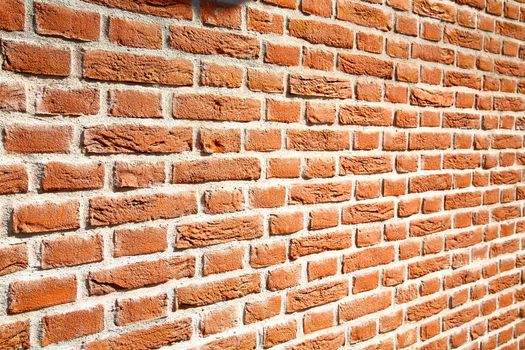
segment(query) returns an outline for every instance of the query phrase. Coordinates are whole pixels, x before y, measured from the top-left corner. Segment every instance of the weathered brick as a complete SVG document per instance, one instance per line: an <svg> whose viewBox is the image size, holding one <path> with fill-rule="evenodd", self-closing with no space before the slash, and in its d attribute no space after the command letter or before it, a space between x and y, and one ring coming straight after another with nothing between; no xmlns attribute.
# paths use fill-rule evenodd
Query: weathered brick
<svg viewBox="0 0 525 350"><path fill-rule="evenodd" d="M339 315L340 319L344 321L348 321L356 319L385 309L392 304L392 291L384 291L379 293L368 296L364 298L357 299L339 304Z"/></svg>
<svg viewBox="0 0 525 350"><path fill-rule="evenodd" d="M206 246L238 240L244 240L257 238L263 235L262 221L261 217L255 216L234 218L224 220L182 225L177 227L177 237L176 246L179 248L186 248Z"/></svg>
<svg viewBox="0 0 525 350"><path fill-rule="evenodd" d="M114 257L139 255L156 253L157 252L161 252L167 249L167 236L166 227L144 227L146 228L130 229L123 229L115 230L114 235Z"/></svg>
<svg viewBox="0 0 525 350"><path fill-rule="evenodd" d="M289 35L308 41L313 44L322 44L334 47L351 49L353 46L353 42L354 38L353 31L346 27L339 25L326 23L324 22L306 19L291 19L288 24Z"/></svg>
<svg viewBox="0 0 525 350"><path fill-rule="evenodd" d="M238 34L217 31L186 26L178 26L174 25L170 27L170 44L172 48L190 53L211 55L213 54L245 59L256 58L259 56L260 48L260 41L255 37Z"/></svg>
<svg viewBox="0 0 525 350"><path fill-rule="evenodd" d="M301 311L306 309L336 301L341 299L348 295L348 281L335 281L337 282L332 282L294 290L287 293L287 303L286 308L287 312L292 312Z"/></svg>
<svg viewBox="0 0 525 350"><path fill-rule="evenodd" d="M182 94L174 97L173 116L177 119L204 120L221 121L235 121L246 122L259 120L261 116L260 105L260 101L253 99L248 99L231 96L210 95L200 94Z"/></svg>
<svg viewBox="0 0 525 350"><path fill-rule="evenodd" d="M13 314L36 310L52 306L69 303L75 301L77 296L77 280L75 275L67 275L60 277L49 277L24 281L15 281L10 286L8 312Z"/></svg>
<svg viewBox="0 0 525 350"><path fill-rule="evenodd" d="M79 201L70 201L68 202L58 202L60 203L45 202L41 204L32 204L16 207L13 212L12 221L13 232L24 234L40 233L70 230L76 229L80 227L79 216Z"/></svg>
<svg viewBox="0 0 525 350"><path fill-rule="evenodd" d="M128 299L118 299L116 305L116 312L115 323L120 326L136 323L142 321L151 320L165 317L167 313L168 301L167 297L164 293L160 295L143 297L142 298Z"/></svg>
<svg viewBox="0 0 525 350"><path fill-rule="evenodd" d="M162 30L160 26L143 22L124 19L123 18L111 17L109 23L108 37L110 42L123 46L142 48L158 49L162 48Z"/></svg>
<svg viewBox="0 0 525 350"><path fill-rule="evenodd" d="M297 238L293 238L290 242L290 259L296 259L302 256L321 253L325 251L342 250L348 248L352 245L352 234L348 231L335 231L337 232L313 235Z"/></svg>
<svg viewBox="0 0 525 350"><path fill-rule="evenodd" d="M254 273L225 279L201 284L182 287L176 289L176 303L179 308L184 308L202 306L219 302L238 298L255 293L259 293L261 289L260 278L259 274Z"/></svg>
<svg viewBox="0 0 525 350"><path fill-rule="evenodd" d="M104 177L105 171L102 163L95 162L83 164L79 164L56 162L50 162L45 165L42 180L42 189L45 191L66 191L89 190L102 188L104 185Z"/></svg>
<svg viewBox="0 0 525 350"><path fill-rule="evenodd" d="M116 335L108 338L92 340L84 345L86 350L110 349L123 350L132 347L137 347L138 343L142 349L153 349L171 345L178 342L189 340L192 334L192 322L191 318L186 318L155 325L145 328L138 329Z"/></svg>
<svg viewBox="0 0 525 350"><path fill-rule="evenodd" d="M97 114L99 112L100 104L100 95L98 89L70 89L66 90L46 88L42 92L38 97L36 105L36 111L40 114L61 114L70 116L93 115Z"/></svg>
<svg viewBox="0 0 525 350"><path fill-rule="evenodd" d="M8 31L20 31L24 30L25 14L25 5L24 1L20 0L6 0L0 10L0 29ZM16 329L17 327L21 327L22 323L20 322L11 325L7 330ZM26 341L21 341L22 344ZM28 346L28 343L23 346Z"/></svg>
<svg viewBox="0 0 525 350"><path fill-rule="evenodd" d="M289 90L292 95L303 96L312 96L332 98L352 98L353 94L353 89L352 82L347 79L314 75L292 74L289 79Z"/></svg>
<svg viewBox="0 0 525 350"><path fill-rule="evenodd" d="M67 236L54 239L46 239L42 241L42 249L41 253L42 267L44 269L72 266L94 262L103 261L103 242L101 236L95 235L90 237L72 236Z"/></svg>
<svg viewBox="0 0 525 350"><path fill-rule="evenodd" d="M174 58L169 60L163 57L150 55L146 56L136 54L120 52L115 52L103 50L92 50L87 52L83 56L82 65L83 69L82 73L84 78L106 81L153 84L161 84L175 86L185 86L192 85L193 81L193 65L190 60Z"/></svg>
<svg viewBox="0 0 525 350"><path fill-rule="evenodd" d="M42 320L43 337L41 342L43 346L77 338L88 335L97 333L102 331L104 327L104 311L103 306L99 305L89 309L71 311L63 314L58 314L45 316Z"/></svg>
<svg viewBox="0 0 525 350"><path fill-rule="evenodd" d="M81 11L81 10L58 6L50 3L38 2L34 4L35 14L35 31L40 34L45 35L57 36L70 39L85 41L98 41L100 33L100 15L95 12Z"/></svg>
<svg viewBox="0 0 525 350"><path fill-rule="evenodd" d="M167 6L160 6L156 3L146 2L141 1L139 2L131 0L84 0L84 1L99 5L125 10L138 13L148 14L165 17L191 20L193 11L192 12L191 1L183 0L167 4Z"/></svg>
<svg viewBox="0 0 525 350"><path fill-rule="evenodd" d="M3 65L3 69L14 72L61 77L69 76L71 68L71 54L69 49L49 46L41 46L22 42L6 41L2 42L4 60Z"/></svg>
<svg viewBox="0 0 525 350"><path fill-rule="evenodd" d="M197 212L197 201L194 193L188 192L187 193L171 194L135 195L100 197L91 198L89 205L89 221L92 226L99 226L114 225L132 222L141 222L160 219L175 218L180 216L193 214Z"/></svg>
<svg viewBox="0 0 525 350"><path fill-rule="evenodd" d="M233 159L220 159L202 160L181 162L173 165L173 183L199 183L219 181L246 180L255 180L260 178L261 168L260 161L256 158L237 158Z"/></svg>
<svg viewBox="0 0 525 350"><path fill-rule="evenodd" d="M195 257L191 256L175 256L168 259L138 262L105 270L95 271L91 271L87 278L87 282L90 295L103 295L119 291L140 288L164 283L173 279L180 279L186 277L192 277L195 273Z"/></svg>
<svg viewBox="0 0 525 350"><path fill-rule="evenodd" d="M19 244L5 245L0 246L0 276L2 276L17 272L23 270L28 267L28 261L27 246L24 242Z"/></svg>
<svg viewBox="0 0 525 350"><path fill-rule="evenodd" d="M84 134L84 147L89 153L100 154L133 153L177 153L191 150L193 137L191 128L180 127L166 128L155 126L148 127L144 126L111 124L113 125L102 125L96 126L85 129Z"/></svg>
<svg viewBox="0 0 525 350"><path fill-rule="evenodd" d="M15 124L6 126L4 138L4 147L7 152L12 153L69 153L71 144L73 130L70 126L64 125L49 126L40 125Z"/></svg>

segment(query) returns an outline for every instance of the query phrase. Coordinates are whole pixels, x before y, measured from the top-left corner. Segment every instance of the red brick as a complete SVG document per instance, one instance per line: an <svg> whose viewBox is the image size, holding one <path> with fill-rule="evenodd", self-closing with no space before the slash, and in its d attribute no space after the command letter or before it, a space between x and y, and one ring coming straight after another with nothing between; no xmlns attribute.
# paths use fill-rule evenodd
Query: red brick
<svg viewBox="0 0 525 350"><path fill-rule="evenodd" d="M108 105L109 105L108 112L111 116L137 118L161 118L162 116L161 95L158 93L145 91L131 90L111 90L109 94Z"/></svg>
<svg viewBox="0 0 525 350"><path fill-rule="evenodd" d="M267 121L274 122L295 123L300 121L301 113L301 106L299 102L293 101L287 101L272 99L267 99L267 108L266 117Z"/></svg>
<svg viewBox="0 0 525 350"><path fill-rule="evenodd" d="M219 302L238 298L255 293L259 293L261 289L260 278L259 274L248 274L237 277L233 277L197 285L190 285L176 289L177 301L177 306L180 308L194 307L207 305Z"/></svg>
<svg viewBox="0 0 525 350"><path fill-rule="evenodd" d="M36 112L39 114L59 114L71 116L92 115L98 114L100 106L99 95L99 91L96 89L67 89L69 90L45 88L42 93L38 95L36 105Z"/></svg>
<svg viewBox="0 0 525 350"><path fill-rule="evenodd" d="M350 231L337 231L332 233L326 233L313 235L309 235L304 237L294 238L290 241L290 258L294 260L306 255L316 254L327 251L342 250L348 248L352 245L352 236Z"/></svg>
<svg viewBox="0 0 525 350"><path fill-rule="evenodd" d="M244 323L249 324L260 321L270 318L279 314L281 307L281 298L278 294L264 299L263 300L247 302L245 305L244 314Z"/></svg>
<svg viewBox="0 0 525 350"><path fill-rule="evenodd" d="M102 163L97 163L95 162L83 164L79 164L56 162L50 162L45 165L42 180L42 189L45 191L69 191L101 189L104 185L104 167Z"/></svg>
<svg viewBox="0 0 525 350"><path fill-rule="evenodd" d="M173 279L180 279L186 277L192 277L195 273L195 258L192 256L174 256L168 259L138 262L103 270L95 271L91 271L87 277L87 283L89 290L89 294L93 296L102 295L120 291L134 289L161 284Z"/></svg>
<svg viewBox="0 0 525 350"><path fill-rule="evenodd" d="M367 204L359 204L351 205L347 207L343 208L342 221L345 224L353 224L374 222L387 220L394 217L394 204L391 200L390 202L382 202Z"/></svg>
<svg viewBox="0 0 525 350"><path fill-rule="evenodd" d="M344 125L380 126L391 126L393 123L392 111L388 108L372 106L354 105L347 105L341 107L339 118L340 123Z"/></svg>
<svg viewBox="0 0 525 350"><path fill-rule="evenodd" d="M229 348L246 350L255 348L257 343L257 336L256 332L252 331L253 332L219 338L220 339L212 341L201 347L202 350L227 349Z"/></svg>
<svg viewBox="0 0 525 350"><path fill-rule="evenodd" d="M341 157L340 162L340 171L341 175L353 174L356 175L365 175L387 173L393 170L392 162L392 158L389 156L349 156L347 157Z"/></svg>
<svg viewBox="0 0 525 350"><path fill-rule="evenodd" d="M268 160L267 178L297 178L300 176L301 168L301 162L300 158L273 158Z"/></svg>
<svg viewBox="0 0 525 350"><path fill-rule="evenodd" d="M392 19L390 13L379 9L375 7L370 6L350 0L339 0L337 3L337 18L343 20L352 22L359 25L375 28L384 31L389 31L392 27Z"/></svg>
<svg viewBox="0 0 525 350"><path fill-rule="evenodd" d="M349 149L349 137L348 133L343 131L321 130L297 130L291 129L287 131L287 148L290 149L300 151L333 151Z"/></svg>
<svg viewBox="0 0 525 350"><path fill-rule="evenodd" d="M334 54L331 52L322 50L318 50L305 47L303 51L304 58L303 61L303 65L310 68L320 70L329 71L333 70L334 64Z"/></svg>
<svg viewBox="0 0 525 350"><path fill-rule="evenodd" d="M75 275L68 275L61 277L51 277L41 278L37 280L17 281L13 282L10 286L8 312L12 314L36 310L52 306L69 303L75 301L77 296L77 281Z"/></svg>
<svg viewBox="0 0 525 350"><path fill-rule="evenodd" d="M136 162L132 163L128 163L117 161L114 167L114 186L117 188L123 188L128 189L150 187L164 183L166 177L164 164L163 162L155 163Z"/></svg>
<svg viewBox="0 0 525 350"><path fill-rule="evenodd" d="M303 340L297 344L291 347L290 350L301 350L316 349L331 350L335 350L339 349L344 346L345 342L345 335L342 331L340 332L334 332L322 335L317 336L313 338L308 338Z"/></svg>
<svg viewBox="0 0 525 350"><path fill-rule="evenodd" d="M269 33L282 34L284 30L284 18L281 14L276 14L258 9L252 8L247 8L247 26L248 30L256 31L262 33Z"/></svg>
<svg viewBox="0 0 525 350"><path fill-rule="evenodd" d="M483 45L483 38L482 34L470 31L460 30L450 26L446 26L444 32L444 41L454 45L458 45L459 46L477 50L481 50Z"/></svg>
<svg viewBox="0 0 525 350"><path fill-rule="evenodd" d="M351 49L353 46L353 31L345 27L340 25L307 19L291 19L288 24L289 35L308 41L313 44L322 44L334 47Z"/></svg>
<svg viewBox="0 0 525 350"><path fill-rule="evenodd" d="M89 208L89 221L92 226L102 226L113 225L132 222L141 222L160 219L174 218L182 216L196 213L197 209L197 204L195 194L191 192L171 194L133 195L110 196L106 197L102 196L90 199Z"/></svg>
<svg viewBox="0 0 525 350"><path fill-rule="evenodd" d="M73 129L66 125L44 126L20 124L9 125L5 127L4 146L7 152L12 153L69 153L73 135Z"/></svg>
<svg viewBox="0 0 525 350"><path fill-rule="evenodd" d="M191 318L186 318L155 325L146 328L136 329L107 338L92 340L84 345L86 350L113 349L118 350L122 350L137 346L138 343L146 349L153 349L174 344L174 343L191 339L192 332L192 322Z"/></svg>
<svg viewBox="0 0 525 350"><path fill-rule="evenodd" d="M201 64L200 84L205 86L220 87L225 87L230 88L241 87L243 80L243 71L241 67L235 66L228 66L206 62Z"/></svg>
<svg viewBox="0 0 525 350"><path fill-rule="evenodd" d="M267 284L266 288L271 291L281 290L297 286L300 282L301 278L301 265L290 265L268 271Z"/></svg>
<svg viewBox="0 0 525 350"><path fill-rule="evenodd" d="M305 13L326 17L331 17L332 13L332 0L328 0L326 1L320 2L313 0L305 0L301 2L301 10Z"/></svg>
<svg viewBox="0 0 525 350"><path fill-rule="evenodd" d="M158 126L145 126L121 124L112 124L110 125L100 125L87 128L84 132L84 138L83 142L84 146L89 153L104 154L131 153L177 153L191 150L193 137L191 128L180 127L166 128Z"/></svg>
<svg viewBox="0 0 525 350"><path fill-rule="evenodd" d="M129 229L123 229L115 230L114 235L114 257L139 255L148 254L165 251L167 248L167 232L166 227L145 227L147 228Z"/></svg>
<svg viewBox="0 0 525 350"><path fill-rule="evenodd" d="M354 253L344 255L343 260L343 272L347 273L366 268L378 266L387 264L394 261L394 251L393 246L386 246L388 247L376 248L370 248L364 249Z"/></svg>
<svg viewBox="0 0 525 350"><path fill-rule="evenodd" d="M339 305L339 315L340 319L344 321L348 321L356 319L385 309L391 305L392 301L392 291L384 291L379 293L368 296L364 298L356 299L351 300L353 301L344 302Z"/></svg>
<svg viewBox="0 0 525 350"><path fill-rule="evenodd" d="M286 247L284 242L271 242L273 243L258 244L252 245L250 251L250 265L255 268L267 267L272 265L276 265L285 262L287 259L287 254Z"/></svg>
<svg viewBox="0 0 525 350"><path fill-rule="evenodd" d="M98 41L100 33L100 16L98 13L85 11L63 7L48 3L38 2L34 4L35 14L35 30L38 34L64 37L62 38L84 41Z"/></svg>
<svg viewBox="0 0 525 350"><path fill-rule="evenodd" d="M327 259L320 261L312 261L308 262L307 268L308 280L310 281L336 275L339 268L337 259L335 257L331 259Z"/></svg>
<svg viewBox="0 0 525 350"><path fill-rule="evenodd" d="M303 96L313 96L339 98L352 98L353 92L352 84L350 80L342 78L336 78L317 75L304 75L292 74L289 79L289 90L292 95Z"/></svg>
<svg viewBox="0 0 525 350"><path fill-rule="evenodd" d="M7 194L24 193L28 191L28 176L27 171L24 165L20 164L7 164L0 167L0 194Z"/></svg>
<svg viewBox="0 0 525 350"><path fill-rule="evenodd" d="M239 152L240 150L241 136L239 130L231 129L200 129L199 145L201 150L206 153L216 153Z"/></svg>
<svg viewBox="0 0 525 350"><path fill-rule="evenodd" d="M158 319L166 316L167 312L168 300L165 294L132 299L119 299L116 303L116 311L115 324L121 326L148 320Z"/></svg>
<svg viewBox="0 0 525 350"><path fill-rule="evenodd" d="M296 46L281 45L272 43L267 43L264 61L267 63L271 63L286 66L297 66L300 64L301 48Z"/></svg>
<svg viewBox="0 0 525 350"><path fill-rule="evenodd" d="M324 311L315 312L315 311L305 314L303 321L303 329L305 334L312 333L317 331L323 329L329 328L334 325L334 315L332 310L328 310Z"/></svg>
<svg viewBox="0 0 525 350"><path fill-rule="evenodd" d="M291 234L299 231L303 229L303 216L302 212L296 212L294 213L290 213L274 214L270 216L269 223L269 229L271 235L282 235Z"/></svg>
<svg viewBox="0 0 525 350"><path fill-rule="evenodd" d="M70 201L68 202L45 202L41 204L32 204L16 207L13 212L12 227L14 232L26 234L52 232L70 230L76 229L80 227L79 216L79 201Z"/></svg>
<svg viewBox="0 0 525 350"><path fill-rule="evenodd" d="M174 97L174 105L173 116L177 119L205 120L224 121L239 121L243 122L256 121L260 119L260 101L253 99L247 99L236 97L228 96L197 94L181 94Z"/></svg>
<svg viewBox="0 0 525 350"><path fill-rule="evenodd" d="M25 87L23 84L13 83L0 83L0 110L26 112L26 96Z"/></svg>
<svg viewBox="0 0 525 350"><path fill-rule="evenodd" d="M311 204L320 203L341 202L349 200L352 196L351 194L352 184L349 182L331 182L327 183L293 185L289 191L289 198L290 202L294 203Z"/></svg>
<svg viewBox="0 0 525 350"><path fill-rule="evenodd" d="M63 314L47 315L42 318L43 337L41 342L42 346L45 346L68 340L70 340L84 336L101 332L104 328L104 311L103 306L99 305L92 308L67 312Z"/></svg>
<svg viewBox="0 0 525 350"><path fill-rule="evenodd" d="M49 46L41 46L22 42L2 41L4 60L3 69L10 71L30 74L63 77L69 76L71 68L71 54L69 49Z"/></svg>
<svg viewBox="0 0 525 350"><path fill-rule="evenodd" d="M24 1L20 0L6 0L1 9L0 10L0 30L13 31L20 31L24 30L25 24L25 8ZM13 329L17 327L22 323L17 323L12 325Z"/></svg>
<svg viewBox="0 0 525 350"><path fill-rule="evenodd" d="M203 275L207 275L221 273L241 269L244 265L243 261L244 259L244 248L232 248L224 250L207 252L203 255Z"/></svg>
<svg viewBox="0 0 525 350"><path fill-rule="evenodd" d="M286 8L295 9L297 8L297 0L263 0L263 2L273 5Z"/></svg>
<svg viewBox="0 0 525 350"><path fill-rule="evenodd" d="M231 212L239 211L243 209L244 205L243 193L239 190L228 191L224 190L216 190L214 191L207 191L204 195L204 212L211 214L215 214Z"/></svg>
<svg viewBox="0 0 525 350"><path fill-rule="evenodd" d="M21 320L16 322L6 323L0 325L0 341L5 349L30 349L31 345L30 338L30 325L29 320Z"/></svg>
<svg viewBox="0 0 525 350"><path fill-rule="evenodd" d="M41 252L42 268L45 269L73 266L95 262L102 261L103 257L103 242L101 236L96 235L88 237L74 236L67 236L54 239L46 239L42 241L42 248Z"/></svg>
<svg viewBox="0 0 525 350"><path fill-rule="evenodd" d="M358 54L339 54L339 70L345 73L355 75L361 75L372 76L384 79L392 79L394 69L391 61L382 60L377 58L367 56Z"/></svg>
<svg viewBox="0 0 525 350"><path fill-rule="evenodd" d="M219 309L213 310L204 314L201 319L200 326L200 333L204 336L223 332L231 328L235 327L237 323L236 310L236 306L229 306Z"/></svg>
<svg viewBox="0 0 525 350"><path fill-rule="evenodd" d="M255 216L250 216L246 217L239 217L223 220L181 225L177 227L177 237L176 244L177 248L184 248L199 247L223 243L238 240L245 240L262 237L263 233L262 221L261 217Z"/></svg>
<svg viewBox="0 0 525 350"><path fill-rule="evenodd" d="M82 62L83 70L83 77L96 80L106 80L120 82L129 82L151 84L162 84L176 86L183 86L192 85L193 81L193 65L189 60L176 58L172 59L167 59L160 56L147 56L121 52L114 52L102 50L92 50L84 53Z"/></svg>
<svg viewBox="0 0 525 350"><path fill-rule="evenodd" d="M84 0L86 1L95 4L129 11L139 13L148 14L171 18L192 20L192 12L191 2L186 0L179 1L175 3L170 4L170 6L159 6L155 3L143 2L138 2L131 0Z"/></svg>
<svg viewBox="0 0 525 350"><path fill-rule="evenodd" d="M284 91L284 77L282 73L274 73L270 71L253 69L249 69L247 77L247 86L249 90L256 92L275 93L279 93Z"/></svg>
<svg viewBox="0 0 525 350"><path fill-rule="evenodd" d="M172 48L186 52L197 54L216 55L220 55L243 59L253 59L258 57L260 52L260 45L259 40L255 37L233 33L216 31L208 29L184 26L171 25L170 28L170 44Z"/></svg>
<svg viewBox="0 0 525 350"><path fill-rule="evenodd" d="M242 12L242 7L238 5L225 3L215 0L206 0L201 3L200 12L202 22L209 25L240 29Z"/></svg>
<svg viewBox="0 0 525 350"><path fill-rule="evenodd" d="M2 276L21 271L28 267L28 257L27 246L24 242L19 244L5 245L0 246L0 276Z"/></svg>
<svg viewBox="0 0 525 350"><path fill-rule="evenodd" d="M327 304L341 299L348 295L348 281L335 281L302 288L291 291L287 293L287 301L286 308L287 312L292 312L301 311L316 306Z"/></svg>

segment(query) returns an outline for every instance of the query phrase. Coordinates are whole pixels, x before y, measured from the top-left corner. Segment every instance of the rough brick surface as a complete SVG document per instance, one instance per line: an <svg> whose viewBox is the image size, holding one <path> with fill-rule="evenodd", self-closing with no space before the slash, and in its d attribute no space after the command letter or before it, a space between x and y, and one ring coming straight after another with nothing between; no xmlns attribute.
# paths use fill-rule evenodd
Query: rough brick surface
<svg viewBox="0 0 525 350"><path fill-rule="evenodd" d="M268 349L291 350L525 350L525 48L525 0L0 0L0 349L245 350Z"/></svg>

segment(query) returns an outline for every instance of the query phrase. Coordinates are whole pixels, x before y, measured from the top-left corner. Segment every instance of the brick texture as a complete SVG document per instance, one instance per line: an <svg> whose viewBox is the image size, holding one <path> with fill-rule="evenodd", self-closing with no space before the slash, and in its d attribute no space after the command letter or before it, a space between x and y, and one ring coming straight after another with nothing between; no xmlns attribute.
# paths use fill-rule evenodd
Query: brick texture
<svg viewBox="0 0 525 350"><path fill-rule="evenodd" d="M0 349L235 350L275 349L280 350L525 350L525 0L0 0Z"/></svg>

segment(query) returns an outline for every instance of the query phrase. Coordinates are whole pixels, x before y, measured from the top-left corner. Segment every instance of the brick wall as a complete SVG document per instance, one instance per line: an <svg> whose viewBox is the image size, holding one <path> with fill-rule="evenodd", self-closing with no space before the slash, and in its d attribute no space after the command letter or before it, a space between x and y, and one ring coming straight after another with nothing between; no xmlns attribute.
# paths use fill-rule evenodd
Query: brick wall
<svg viewBox="0 0 525 350"><path fill-rule="evenodd" d="M0 0L0 158L0 348L111 349L250 349L333 350L345 347L359 350L416 349L525 349L525 219L524 152L525 108L525 3L521 0L261 0L226 6L203 0L67 0Z"/></svg>

